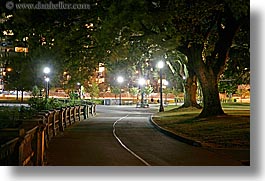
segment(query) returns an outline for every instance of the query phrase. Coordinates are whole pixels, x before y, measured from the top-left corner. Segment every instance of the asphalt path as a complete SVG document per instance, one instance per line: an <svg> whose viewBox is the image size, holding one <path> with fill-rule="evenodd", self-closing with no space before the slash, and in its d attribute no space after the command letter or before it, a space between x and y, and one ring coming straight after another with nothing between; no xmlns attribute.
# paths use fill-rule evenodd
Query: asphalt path
<svg viewBox="0 0 265 181"><path fill-rule="evenodd" d="M56 166L236 166L242 164L226 156L215 153L200 147L195 147L179 141L164 134L157 130L150 121L150 116L158 110L158 107L142 108L136 108L133 106L97 106L97 115L72 126L68 128L60 135L52 139L47 150L47 166Z"/></svg>

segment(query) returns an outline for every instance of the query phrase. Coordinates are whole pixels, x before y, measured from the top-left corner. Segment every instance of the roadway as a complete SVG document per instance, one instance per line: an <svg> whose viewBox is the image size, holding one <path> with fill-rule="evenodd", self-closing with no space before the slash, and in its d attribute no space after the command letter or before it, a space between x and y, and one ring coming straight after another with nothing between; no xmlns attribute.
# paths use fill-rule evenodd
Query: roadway
<svg viewBox="0 0 265 181"><path fill-rule="evenodd" d="M52 139L47 150L47 166L203 166L230 166L241 165L241 163L223 155L212 152L200 147L195 147L179 141L165 135L156 129L150 122L150 116L158 110L158 107L142 108L136 108L133 106L97 106L97 115L83 121L66 129L62 134Z"/></svg>

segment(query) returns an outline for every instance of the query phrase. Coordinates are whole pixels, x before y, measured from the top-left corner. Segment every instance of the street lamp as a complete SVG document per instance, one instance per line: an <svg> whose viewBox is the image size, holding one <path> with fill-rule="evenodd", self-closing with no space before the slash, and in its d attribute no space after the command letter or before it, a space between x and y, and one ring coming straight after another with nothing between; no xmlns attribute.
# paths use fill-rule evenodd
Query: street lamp
<svg viewBox="0 0 265 181"><path fill-rule="evenodd" d="M78 90L79 98L82 99L82 87L80 82L77 82Z"/></svg>
<svg viewBox="0 0 265 181"><path fill-rule="evenodd" d="M162 82L162 68L164 67L164 63L163 61L159 61L157 64L158 70L159 68L160 82L160 89L159 87L160 95L160 103L159 112L164 112L163 101L163 92L162 85L163 87Z"/></svg>
<svg viewBox="0 0 265 181"><path fill-rule="evenodd" d="M119 77L118 75L117 80L120 85L120 99L119 97L120 101L119 99L119 105L122 105L121 94L122 94L121 89L121 85L124 81L124 78L120 76Z"/></svg>
<svg viewBox="0 0 265 181"><path fill-rule="evenodd" d="M50 72L50 68L49 67L45 67L43 70L43 71L45 74L49 74Z"/></svg>
<svg viewBox="0 0 265 181"><path fill-rule="evenodd" d="M169 84L169 83L166 79L164 82L165 87L166 86L170 85Z"/></svg>
<svg viewBox="0 0 265 181"><path fill-rule="evenodd" d="M144 85L146 80L143 78L139 78L138 83L140 85L141 93L141 106L139 107L144 107L144 101L143 98L144 100L144 96L143 85Z"/></svg>
<svg viewBox="0 0 265 181"><path fill-rule="evenodd" d="M48 75L50 72L50 68L49 67L45 67L43 70L44 75L45 74L44 78L46 83L46 93L45 98L48 99L49 95L49 83L50 79L49 79Z"/></svg>

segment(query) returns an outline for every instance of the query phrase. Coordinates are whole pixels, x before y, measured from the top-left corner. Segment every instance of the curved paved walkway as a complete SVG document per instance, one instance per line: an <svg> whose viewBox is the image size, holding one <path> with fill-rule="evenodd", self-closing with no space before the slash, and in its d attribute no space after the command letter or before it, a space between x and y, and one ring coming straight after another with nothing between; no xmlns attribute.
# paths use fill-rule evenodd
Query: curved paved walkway
<svg viewBox="0 0 265 181"><path fill-rule="evenodd" d="M52 139L47 152L47 165L91 166L141 166L148 165L122 147L118 140L114 137L113 132L115 126L115 133L122 142L128 148L150 165L155 166L181 166L188 165L192 166L199 165L214 165L219 166L224 165L237 166L243 164L229 157L212 152L199 147L194 147L167 136L160 132L150 123L149 119L153 109L138 109L131 107L107 106L97 107L97 116L81 122L66 129L63 134Z"/></svg>

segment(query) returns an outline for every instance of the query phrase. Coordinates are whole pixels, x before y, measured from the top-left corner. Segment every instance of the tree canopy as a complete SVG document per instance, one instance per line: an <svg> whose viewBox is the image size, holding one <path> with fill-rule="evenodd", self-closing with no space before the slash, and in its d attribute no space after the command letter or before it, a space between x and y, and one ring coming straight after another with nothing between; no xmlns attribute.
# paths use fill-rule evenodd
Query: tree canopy
<svg viewBox="0 0 265 181"><path fill-rule="evenodd" d="M161 59L167 62L171 62L178 70L172 77L183 77L185 68L185 81L186 98L190 100L189 106L196 106L197 79L199 80L203 94L203 109L200 116L204 117L224 114L220 103L218 85L219 80L239 77L234 83L249 83L249 24L250 8L249 1L213 0L151 0L130 0L126 1L102 0L90 0L91 10L21 10L17 9L9 10L1 8L1 29L7 31L11 29L14 35L8 37L17 45L30 48L27 58L28 65L38 67L31 70L36 77L41 77L37 69L44 64L50 64L54 70L54 85L63 85L71 88L78 82L87 83L89 78L94 72L99 62L105 63L110 72L122 73L129 76L131 88L135 86L133 74L138 71L137 77L143 76L151 80L158 75L155 70L156 62ZM86 1L76 1L68 0L64 2L81 3ZM173 69L168 65L167 70Z"/></svg>
<svg viewBox="0 0 265 181"><path fill-rule="evenodd" d="M249 1L241 1L217 0L213 1L207 0L201 1L197 0L193 1L186 0L180 1L150 1L138 0L136 1L122 1L113 2L108 8L108 17L102 21L102 32L108 39L106 42L111 53L111 48L127 44L124 42L134 41L143 42L151 36L153 46L158 47L163 47L162 51L157 51L156 56L162 57L164 51L169 50L176 49L180 51L188 57L186 65L192 80L191 83L192 86L197 76L202 87L204 107L200 116L204 117L224 114L220 103L218 87L218 81L223 73L229 59L229 55L230 49L234 46L238 34L241 41L237 46L247 45L246 52L249 52L249 36L243 37L242 34L249 35ZM241 61L249 62L248 58ZM233 51L231 51L231 58L233 55Z"/></svg>
<svg viewBox="0 0 265 181"><path fill-rule="evenodd" d="M14 36L8 36L8 41L13 41L15 46L27 47L29 51L27 54L28 59L31 64L26 65L34 69L31 74L35 74L38 77L42 76L40 69L44 66L50 66L53 71L53 79L54 85L61 86L66 81L62 81L64 71L71 78L67 82L70 88L78 82L84 82L94 72L98 65L97 61L94 56L91 50L94 46L93 34L95 30L94 27L97 21L98 15L98 10L94 8L83 10L62 10L18 9L9 10L2 8L1 18L6 20L1 25L1 30L12 30ZM81 3L84 1L64 1L64 3ZM94 1L91 1L91 6L95 6ZM24 1L26 2L33 3L30 1Z"/></svg>

